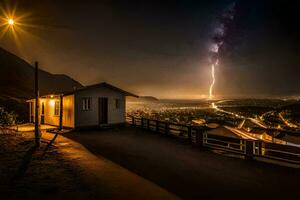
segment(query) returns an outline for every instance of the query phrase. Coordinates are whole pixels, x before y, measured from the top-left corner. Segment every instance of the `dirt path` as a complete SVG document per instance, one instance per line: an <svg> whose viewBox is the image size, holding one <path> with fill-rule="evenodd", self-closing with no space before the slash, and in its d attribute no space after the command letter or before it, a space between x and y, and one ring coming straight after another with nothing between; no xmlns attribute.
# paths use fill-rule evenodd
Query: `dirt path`
<svg viewBox="0 0 300 200"><path fill-rule="evenodd" d="M100 156L95 156L81 145L73 141L62 136L56 138L54 147L47 148L46 141L50 141L55 135L43 132L43 142L40 149L32 151L32 133L24 133L23 136L4 135L0 136L0 151L1 155L7 155L0 158L1 163L0 170L1 174L0 189L1 195L9 199L177 199L177 197L149 181L139 176ZM46 148L47 150L46 154L43 153ZM9 152L13 156L7 156ZM20 148L25 145L27 147Z"/></svg>
<svg viewBox="0 0 300 200"><path fill-rule="evenodd" d="M65 136L77 141L81 143L92 152L101 158L106 158L153 182L185 199L222 199L229 196L233 199L249 199L254 198L258 199L267 198L300 199L299 184L300 186L300 170L264 163L228 157L180 143L176 140L137 128L125 127L125 128L97 131L93 131L70 133Z"/></svg>
<svg viewBox="0 0 300 200"><path fill-rule="evenodd" d="M44 155L44 149L48 146L45 140L39 149L34 148L33 142L32 138L24 137L19 133L17 134L7 133L9 134L0 134L0 189L1 199L78 199L82 199L92 197L90 190L83 184L73 169L71 162L63 157L63 156L56 147L48 148L47 153Z"/></svg>

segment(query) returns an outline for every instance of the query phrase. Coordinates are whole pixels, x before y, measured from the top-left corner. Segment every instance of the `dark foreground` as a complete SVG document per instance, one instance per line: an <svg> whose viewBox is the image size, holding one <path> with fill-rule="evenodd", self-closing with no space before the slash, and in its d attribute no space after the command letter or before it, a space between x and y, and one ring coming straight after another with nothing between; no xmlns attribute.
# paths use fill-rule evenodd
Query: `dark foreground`
<svg viewBox="0 0 300 200"><path fill-rule="evenodd" d="M85 199L148 199L179 199L175 195L149 181L114 163L100 156L95 156L80 144L60 135L49 134L43 131L41 148L34 148L33 138L34 132L0 134L0 199L27 199L31 200L38 199L64 199L80 200ZM32 125L28 125L24 128L30 129Z"/></svg>
<svg viewBox="0 0 300 200"><path fill-rule="evenodd" d="M136 128L125 127L107 130L91 131L70 133L64 136L68 137L82 144L94 154L112 161L149 180L175 194L186 199L215 199L219 198L242 199L249 199L254 197L258 199L276 199L280 198L285 199L300 199L300 170L254 161L247 161L242 159L224 156L183 143L174 139Z"/></svg>

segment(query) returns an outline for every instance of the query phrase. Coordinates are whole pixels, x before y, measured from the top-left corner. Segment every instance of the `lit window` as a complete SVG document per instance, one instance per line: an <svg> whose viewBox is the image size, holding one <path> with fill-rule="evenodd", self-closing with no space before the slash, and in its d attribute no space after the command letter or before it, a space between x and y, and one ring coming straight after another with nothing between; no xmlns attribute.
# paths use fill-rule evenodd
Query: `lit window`
<svg viewBox="0 0 300 200"><path fill-rule="evenodd" d="M91 108L91 98L83 98L82 101L82 108L84 111L92 109Z"/></svg>
<svg viewBox="0 0 300 200"><path fill-rule="evenodd" d="M55 116L59 116L60 112L60 102L59 101L55 101L54 108L54 114Z"/></svg>
<svg viewBox="0 0 300 200"><path fill-rule="evenodd" d="M114 103L115 107L115 109L119 109L120 107L120 100L119 99L115 99Z"/></svg>

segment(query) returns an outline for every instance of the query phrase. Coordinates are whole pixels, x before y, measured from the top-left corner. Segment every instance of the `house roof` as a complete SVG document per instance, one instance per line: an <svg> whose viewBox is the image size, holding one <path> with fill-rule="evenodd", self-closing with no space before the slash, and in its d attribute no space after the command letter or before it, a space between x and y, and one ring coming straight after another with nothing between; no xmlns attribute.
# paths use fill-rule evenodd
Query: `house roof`
<svg viewBox="0 0 300 200"><path fill-rule="evenodd" d="M76 92L85 90L94 88L105 87L110 89L113 90L117 91L124 94L124 95L129 96L138 97L138 96L134 94L121 89L105 82L101 82L101 83L91 85L82 87L75 90L71 92L64 93L63 95L68 95L76 93Z"/></svg>
<svg viewBox="0 0 300 200"><path fill-rule="evenodd" d="M208 131L206 132L210 134L217 135L227 137L240 139L241 137L237 135L227 128L223 126L221 126L219 127Z"/></svg>
<svg viewBox="0 0 300 200"><path fill-rule="evenodd" d="M76 93L76 92L85 90L95 88L101 87L105 87L115 91L117 91L124 94L126 96L140 97L134 94L121 89L105 82L104 82L96 84L87 86L86 86L76 89L73 91L58 93L53 93L45 95L40 96L40 98L53 96L57 97L58 96L62 96L60 95L67 96Z"/></svg>

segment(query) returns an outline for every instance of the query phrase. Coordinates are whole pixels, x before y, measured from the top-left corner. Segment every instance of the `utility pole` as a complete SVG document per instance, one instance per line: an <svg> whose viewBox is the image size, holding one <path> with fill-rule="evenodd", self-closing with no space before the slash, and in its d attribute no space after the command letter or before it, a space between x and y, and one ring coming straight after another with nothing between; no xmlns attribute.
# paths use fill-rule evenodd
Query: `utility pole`
<svg viewBox="0 0 300 200"><path fill-rule="evenodd" d="M40 145L40 138L39 121L39 92L38 75L38 62L35 62L35 143L36 147L39 147Z"/></svg>
<svg viewBox="0 0 300 200"><path fill-rule="evenodd" d="M63 128L63 95L60 95L60 114L59 118L60 116L59 121L59 130L61 131Z"/></svg>

